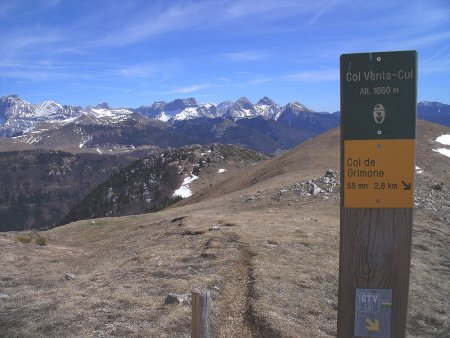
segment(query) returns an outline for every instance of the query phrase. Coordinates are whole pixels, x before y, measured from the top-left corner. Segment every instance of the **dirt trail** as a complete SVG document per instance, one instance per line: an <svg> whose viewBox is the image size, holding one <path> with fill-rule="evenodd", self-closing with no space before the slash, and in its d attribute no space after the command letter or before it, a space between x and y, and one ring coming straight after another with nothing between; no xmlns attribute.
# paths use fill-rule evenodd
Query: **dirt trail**
<svg viewBox="0 0 450 338"><path fill-rule="evenodd" d="M242 249L243 245L239 243L239 254L233 262L232 266L229 269L230 272L226 279L226 283L223 290L221 290L221 300L222 306L220 316L221 322L217 326L217 337L221 337L225 338L232 337L241 337L258 338L256 327L247 319L248 305L248 299L246 298L248 291L248 286L251 281L249 277L249 261L246 257L246 253Z"/></svg>
<svg viewBox="0 0 450 338"><path fill-rule="evenodd" d="M235 337L258 338L265 338L280 337L266 322L255 313L254 306L252 302L255 296L254 286L255 278L253 274L253 267L252 260L255 254L250 248L250 245L243 243L239 243L239 255L233 263L224 288L221 292L222 296L221 303L223 303L220 316L222 320L220 324L218 322L216 336L226 338Z"/></svg>

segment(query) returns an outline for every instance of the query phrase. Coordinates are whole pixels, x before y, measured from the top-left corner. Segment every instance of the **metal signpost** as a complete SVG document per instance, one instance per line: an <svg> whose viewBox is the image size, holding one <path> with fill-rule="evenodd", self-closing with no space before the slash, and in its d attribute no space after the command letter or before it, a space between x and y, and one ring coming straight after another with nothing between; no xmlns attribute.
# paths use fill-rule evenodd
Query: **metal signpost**
<svg viewBox="0 0 450 338"><path fill-rule="evenodd" d="M347 54L341 56L341 207L338 324L338 337L405 337L411 247L415 158L417 75L417 53L412 51Z"/></svg>

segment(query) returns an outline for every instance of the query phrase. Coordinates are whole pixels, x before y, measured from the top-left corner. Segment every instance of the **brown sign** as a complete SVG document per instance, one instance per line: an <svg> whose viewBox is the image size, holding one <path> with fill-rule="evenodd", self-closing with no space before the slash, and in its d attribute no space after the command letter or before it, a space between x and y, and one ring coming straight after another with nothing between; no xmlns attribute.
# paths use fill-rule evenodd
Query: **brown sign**
<svg viewBox="0 0 450 338"><path fill-rule="evenodd" d="M349 208L413 208L414 198L413 194L414 185L415 140L345 140L344 145L344 207Z"/></svg>

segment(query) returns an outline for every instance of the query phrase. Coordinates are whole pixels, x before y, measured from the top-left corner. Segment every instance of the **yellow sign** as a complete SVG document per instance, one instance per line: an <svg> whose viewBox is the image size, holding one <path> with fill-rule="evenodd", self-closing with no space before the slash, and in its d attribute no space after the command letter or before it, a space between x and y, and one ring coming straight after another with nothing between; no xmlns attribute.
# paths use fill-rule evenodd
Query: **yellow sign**
<svg viewBox="0 0 450 338"><path fill-rule="evenodd" d="M397 139L395 140L344 140L344 207L349 208L413 208L414 200L415 146L415 140L409 139Z"/></svg>
<svg viewBox="0 0 450 338"><path fill-rule="evenodd" d="M380 328L379 321L376 319L373 321L369 319L366 319L366 323L367 323L366 329L369 331L376 332L380 331Z"/></svg>

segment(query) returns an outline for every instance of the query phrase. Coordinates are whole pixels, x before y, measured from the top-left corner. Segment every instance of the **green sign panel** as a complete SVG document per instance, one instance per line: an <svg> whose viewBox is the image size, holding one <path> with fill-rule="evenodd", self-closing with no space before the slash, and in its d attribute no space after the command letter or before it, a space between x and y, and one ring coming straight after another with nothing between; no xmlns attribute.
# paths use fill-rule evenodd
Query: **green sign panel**
<svg viewBox="0 0 450 338"><path fill-rule="evenodd" d="M345 54L341 56L341 93L342 135L344 140L410 139L415 139L416 129L416 110L417 58L417 51L403 51L399 52L382 52L351 54Z"/></svg>

